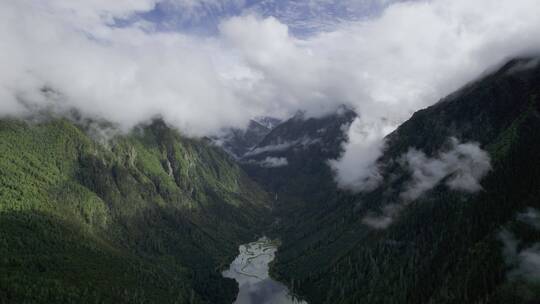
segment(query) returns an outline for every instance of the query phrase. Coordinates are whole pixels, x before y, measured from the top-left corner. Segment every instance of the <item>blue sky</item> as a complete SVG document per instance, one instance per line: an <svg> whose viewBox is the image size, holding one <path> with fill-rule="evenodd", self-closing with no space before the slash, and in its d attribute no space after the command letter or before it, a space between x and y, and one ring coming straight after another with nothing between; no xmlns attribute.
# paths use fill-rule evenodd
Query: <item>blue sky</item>
<svg viewBox="0 0 540 304"><path fill-rule="evenodd" d="M215 34L221 21L230 17L248 14L255 14L262 17L275 17L281 22L288 25L290 32L297 36L307 36L322 31L331 30L341 23L349 21L356 21L376 16L392 1L386 0L307 0L295 1L273 0L211 0L195 2L187 0L179 2L170 2L166 1L156 4L153 10L132 16L129 20L119 20L118 24L126 25L132 22L143 20L153 23L159 31L179 31L207 35Z"/></svg>

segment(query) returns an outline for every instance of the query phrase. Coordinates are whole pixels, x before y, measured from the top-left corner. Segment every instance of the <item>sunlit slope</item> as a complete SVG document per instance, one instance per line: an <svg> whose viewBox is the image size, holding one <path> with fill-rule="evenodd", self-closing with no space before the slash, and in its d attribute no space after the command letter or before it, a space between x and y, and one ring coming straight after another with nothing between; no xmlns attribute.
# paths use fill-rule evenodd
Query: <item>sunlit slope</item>
<svg viewBox="0 0 540 304"><path fill-rule="evenodd" d="M91 130L63 119L52 119L32 124L4 118L0 123L0 303L52 302L99 303L231 303L236 295L235 282L220 278L219 270L235 256L238 244L249 241L267 224L267 197L226 154L204 142L183 137L158 120L135 130L128 135L116 136L106 144L99 144L88 135Z"/></svg>

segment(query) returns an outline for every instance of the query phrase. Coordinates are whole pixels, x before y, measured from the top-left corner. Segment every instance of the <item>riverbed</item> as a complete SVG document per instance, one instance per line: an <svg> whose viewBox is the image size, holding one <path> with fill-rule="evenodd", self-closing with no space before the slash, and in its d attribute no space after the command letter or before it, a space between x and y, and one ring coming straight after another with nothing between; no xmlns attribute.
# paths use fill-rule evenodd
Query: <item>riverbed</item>
<svg viewBox="0 0 540 304"><path fill-rule="evenodd" d="M307 304L306 302L294 300L289 294L289 290L285 285L270 278L269 273L269 263L275 258L275 254L278 249L276 243L265 237L263 237L254 242L239 246L239 254L231 264L229 269L221 273L225 277L235 279L239 285L239 292L236 299L235 304Z"/></svg>

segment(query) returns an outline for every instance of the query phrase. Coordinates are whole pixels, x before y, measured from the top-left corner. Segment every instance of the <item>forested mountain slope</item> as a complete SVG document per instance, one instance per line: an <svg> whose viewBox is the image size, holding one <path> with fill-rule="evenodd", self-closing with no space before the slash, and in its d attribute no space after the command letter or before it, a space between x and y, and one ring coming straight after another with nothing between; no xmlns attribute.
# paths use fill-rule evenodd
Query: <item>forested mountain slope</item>
<svg viewBox="0 0 540 304"><path fill-rule="evenodd" d="M238 244L253 240L268 222L268 199L263 191L249 179L228 155L200 140L185 138L159 120L138 128L129 134L116 136L102 145L88 135L96 128L88 128L88 124L57 118L31 123L6 118L0 121L0 273L0 303L231 303L236 295L236 282L221 277L219 271L235 257Z"/></svg>
<svg viewBox="0 0 540 304"><path fill-rule="evenodd" d="M540 67L536 59L516 59L412 117L386 138L386 145L378 163L380 184L371 191L355 194L338 189L326 160L339 157L349 124L358 116L346 107L327 117L306 119L300 114L274 128L238 161L250 177L227 154L203 140L188 139L157 119L126 134L102 138L109 124L90 121L48 117L34 122L3 118L0 123L0 303L232 303L236 295L236 284L218 273L237 253L237 245L251 241L273 223L271 234L283 241L272 267L273 276L286 282L294 292L311 303L533 303L540 299L540 157Z"/></svg>
<svg viewBox="0 0 540 304"><path fill-rule="evenodd" d="M540 297L539 270L530 260L540 256L539 218L534 216L540 205L540 68L535 59L515 59L495 72L471 84L434 105L415 114L386 139L386 147L379 161L381 182L375 190L355 195L343 192L337 193L338 199L320 206L315 214L308 206L291 221L285 219L278 230L283 242L273 268L274 275L285 281L311 304L320 303L536 303ZM305 219L299 224L298 220L303 214Z"/></svg>
<svg viewBox="0 0 540 304"><path fill-rule="evenodd" d="M294 223L293 229L307 221L310 216L306 216L305 212L317 213L323 211L321 207L339 199L339 192L333 180L333 172L327 164L328 159L338 158L342 150L342 145L346 140L348 127L357 116L355 112L345 107L340 107L335 113L317 118L312 117L307 118L301 113L280 124L274 129L256 146L245 154L239 161L248 174L272 195L274 200L274 214L278 219L287 218L287 222Z"/></svg>

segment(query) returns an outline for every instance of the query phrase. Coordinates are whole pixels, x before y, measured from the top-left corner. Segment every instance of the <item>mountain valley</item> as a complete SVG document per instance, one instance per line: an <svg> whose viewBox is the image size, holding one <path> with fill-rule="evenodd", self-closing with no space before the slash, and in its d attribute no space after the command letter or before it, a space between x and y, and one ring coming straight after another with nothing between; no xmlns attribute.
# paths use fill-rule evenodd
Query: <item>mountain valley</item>
<svg viewBox="0 0 540 304"><path fill-rule="evenodd" d="M238 253L238 247L265 235L281 242L269 275L285 284L294 295L308 303L532 303L540 299L539 266L533 262L540 257L540 200L540 68L531 58L518 58L414 115L385 138L384 148L377 162L377 185L371 189L355 192L338 187L328 161L340 158L350 125L363 115L343 105L335 113L321 117L307 117L301 112L284 121L268 118L263 122L252 120L246 130L232 130L227 137L195 139L183 135L159 118L140 125L126 134L114 131L113 125L99 121L48 114L38 119L3 118L0 123L0 303L233 303L239 288L234 281L220 276Z"/></svg>

